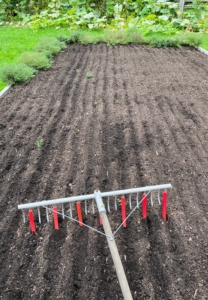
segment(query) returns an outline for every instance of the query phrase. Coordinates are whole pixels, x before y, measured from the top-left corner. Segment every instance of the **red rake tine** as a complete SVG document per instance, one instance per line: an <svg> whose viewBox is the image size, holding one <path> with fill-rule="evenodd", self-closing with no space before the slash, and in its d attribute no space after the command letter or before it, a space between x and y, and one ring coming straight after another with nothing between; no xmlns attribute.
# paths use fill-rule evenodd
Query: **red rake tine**
<svg viewBox="0 0 208 300"><path fill-rule="evenodd" d="M83 221L82 216L81 206L80 202L76 202L77 214L78 214L79 226L83 226L83 223L82 225Z"/></svg>
<svg viewBox="0 0 208 300"><path fill-rule="evenodd" d="M143 194L142 197L142 218L145 219L147 218L147 198L146 194Z"/></svg>
<svg viewBox="0 0 208 300"><path fill-rule="evenodd" d="M128 226L126 224L126 219L125 221L126 217L126 203L125 198L123 195L121 198L121 205L122 217L123 227L124 227Z"/></svg>
<svg viewBox="0 0 208 300"><path fill-rule="evenodd" d="M100 225L104 224L102 222L102 218L99 214L99 221Z"/></svg>
<svg viewBox="0 0 208 300"><path fill-rule="evenodd" d="M53 212L54 224L54 228L57 230L59 230L58 217L57 211L57 207L53 207Z"/></svg>
<svg viewBox="0 0 208 300"><path fill-rule="evenodd" d="M166 222L167 218L167 202L168 194L167 192L163 192L162 195L162 217Z"/></svg>
<svg viewBox="0 0 208 300"><path fill-rule="evenodd" d="M36 235L36 229L34 219L34 215L32 210L29 210L28 214L29 216L30 226L32 233L35 233Z"/></svg>

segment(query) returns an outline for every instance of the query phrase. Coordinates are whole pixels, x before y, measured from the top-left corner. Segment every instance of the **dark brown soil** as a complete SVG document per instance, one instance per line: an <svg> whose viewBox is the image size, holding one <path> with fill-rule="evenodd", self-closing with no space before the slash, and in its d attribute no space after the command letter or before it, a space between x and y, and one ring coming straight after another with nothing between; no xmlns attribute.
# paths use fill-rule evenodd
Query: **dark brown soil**
<svg viewBox="0 0 208 300"><path fill-rule="evenodd" d="M1 131L0 154L0 299L47 299L110 300L123 299L105 237L93 232L85 227L80 228L76 223L66 219L60 221L60 231L53 230L53 221L46 222L44 209L42 209L42 224L38 224L38 217L36 211L37 236L30 233L28 221L23 224L21 211L16 208L18 204L91 193L98 187L102 192L150 185L171 183L173 188L169 193L167 223L161 217L161 209L157 203L156 194L154 207L148 206L148 220L141 220L141 209L137 210L128 220L126 229L121 229L116 236L116 241L134 299L169 300L208 299L208 163L207 159L208 139L208 56L192 49L152 49L145 46L108 46L102 44L90 46L72 45L64 52L59 54L53 67L48 72L40 72L30 83L14 87L1 101L0 127ZM89 214L83 218L85 223L96 228L100 228L97 213L93 215L89 206ZM120 210L109 213L109 218L113 231L121 223ZM42 138L45 144L39 149L35 146L35 142ZM88 71L93 72L93 77L89 79L85 76Z"/></svg>

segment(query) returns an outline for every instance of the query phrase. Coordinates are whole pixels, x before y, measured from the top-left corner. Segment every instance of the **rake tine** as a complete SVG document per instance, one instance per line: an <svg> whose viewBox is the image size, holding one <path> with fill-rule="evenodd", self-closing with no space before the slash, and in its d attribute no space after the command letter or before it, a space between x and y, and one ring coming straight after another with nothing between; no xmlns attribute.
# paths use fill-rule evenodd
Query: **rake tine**
<svg viewBox="0 0 208 300"><path fill-rule="evenodd" d="M94 198L92 201L92 209L93 215L95 213L94 202Z"/></svg>
<svg viewBox="0 0 208 300"><path fill-rule="evenodd" d="M64 219L65 218L64 209L64 204L62 202L62 218Z"/></svg>
<svg viewBox="0 0 208 300"><path fill-rule="evenodd" d="M34 215L32 210L29 210L28 214L30 225L31 230L35 235L36 233L36 229L34 219Z"/></svg>
<svg viewBox="0 0 208 300"><path fill-rule="evenodd" d="M115 210L117 210L117 197L114 198L115 206Z"/></svg>
<svg viewBox="0 0 208 300"><path fill-rule="evenodd" d="M129 206L131 210L132 208L131 195L130 193L129 198Z"/></svg>
<svg viewBox="0 0 208 300"><path fill-rule="evenodd" d="M158 201L159 205L161 205L160 194L160 190L158 190Z"/></svg>
<svg viewBox="0 0 208 300"><path fill-rule="evenodd" d="M138 196L138 192L137 194L136 199L136 206L139 206Z"/></svg>
<svg viewBox="0 0 208 300"><path fill-rule="evenodd" d="M107 200L108 212L110 212L109 197L108 196Z"/></svg>
<svg viewBox="0 0 208 300"><path fill-rule="evenodd" d="M154 203L153 202L153 193L151 191L151 198L150 196L151 201L151 205L152 207Z"/></svg>
<svg viewBox="0 0 208 300"><path fill-rule="evenodd" d="M38 206L38 213L39 223L41 223L41 217L40 212L40 208Z"/></svg>
<svg viewBox="0 0 208 300"><path fill-rule="evenodd" d="M46 207L46 217L48 223L49 221L48 208L49 207Z"/></svg>
<svg viewBox="0 0 208 300"><path fill-rule="evenodd" d="M87 200L85 200L85 213L87 216L88 211L87 213Z"/></svg>
<svg viewBox="0 0 208 300"><path fill-rule="evenodd" d="M72 219L72 204L70 202L70 216Z"/></svg>
<svg viewBox="0 0 208 300"><path fill-rule="evenodd" d="M23 214L23 222L25 223L26 222L25 217L25 212L26 211L22 210Z"/></svg>

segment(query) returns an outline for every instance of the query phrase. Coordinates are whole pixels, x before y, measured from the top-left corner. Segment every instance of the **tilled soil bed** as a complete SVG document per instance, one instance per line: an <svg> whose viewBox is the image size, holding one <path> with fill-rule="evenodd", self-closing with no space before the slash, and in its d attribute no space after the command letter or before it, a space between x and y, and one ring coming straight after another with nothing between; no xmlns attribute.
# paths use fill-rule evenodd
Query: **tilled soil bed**
<svg viewBox="0 0 208 300"><path fill-rule="evenodd" d="M151 185L171 183L173 187L169 192L167 223L161 217L161 208L154 193L154 207L148 202L148 220L141 219L141 209L136 210L127 222L127 228L123 228L116 234L116 241L134 299L169 300L208 299L208 163L207 159L208 139L208 56L190 48L176 49L155 49L144 46L108 46L101 44L92 46L72 45L57 56L55 64L50 70L41 72L29 83L12 87L11 91L1 99L0 127L1 131L0 154L0 299L47 299L110 300L123 299L107 244L106 238L67 219L60 219L60 230L54 230L51 214L50 223L46 222L45 209L41 209L42 223L38 223L37 210L35 214L37 235L31 234L28 221L23 224L21 211L16 208L18 204L91 193L98 187L102 192ZM88 202L88 215L84 215L84 223L101 230L97 212L93 214ZM116 212L111 202L111 211L108 215L113 231L121 222L120 206ZM34 144L41 139L45 141L39 150ZM92 72L93 78L87 78L87 72ZM64 211L69 214L67 204ZM127 202L127 212L131 211ZM72 216L77 217L75 209Z"/></svg>

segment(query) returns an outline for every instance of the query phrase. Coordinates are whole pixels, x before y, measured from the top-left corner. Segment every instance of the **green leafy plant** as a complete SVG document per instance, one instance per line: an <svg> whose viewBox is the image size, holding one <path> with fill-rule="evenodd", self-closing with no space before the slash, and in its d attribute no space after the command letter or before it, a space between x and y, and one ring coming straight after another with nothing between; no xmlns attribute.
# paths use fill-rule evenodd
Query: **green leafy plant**
<svg viewBox="0 0 208 300"><path fill-rule="evenodd" d="M28 66L24 64L20 64L14 65L15 64L10 64L2 68L0 75L1 79L3 82L12 83L19 83L27 81L31 79L35 75L36 71L35 69Z"/></svg>
<svg viewBox="0 0 208 300"><path fill-rule="evenodd" d="M100 103L96 101L95 101L94 104L94 106L96 106Z"/></svg>
<svg viewBox="0 0 208 300"><path fill-rule="evenodd" d="M39 139L41 140L37 140L35 144L38 149L42 147L44 142L43 139Z"/></svg>
<svg viewBox="0 0 208 300"><path fill-rule="evenodd" d="M48 69L51 65L53 63L49 61L48 57L43 54L44 53L34 52L26 52L22 54L18 60L19 63L22 63L30 67L37 69Z"/></svg>
<svg viewBox="0 0 208 300"><path fill-rule="evenodd" d="M181 30L206 32L208 28L207 14L208 10L206 4L199 0L193 0L191 9L185 9L183 13L179 12L178 5L175 1L159 0L108 0L104 1L92 0L25 0L20 1L14 0L0 0L0 22L12 21L19 22L18 25L29 25L32 29L36 31L40 28L47 28L51 27L58 28L63 27L73 29L87 28L92 29L98 28L125 29L125 28L135 26L141 30L143 34L147 34L157 32L164 32L168 34ZM75 33L71 37L61 36L58 39L63 42L78 43L82 38L82 43L93 43L93 39L84 35L80 37ZM119 40L125 44L125 39L119 36ZM115 41L115 44L119 42Z"/></svg>
<svg viewBox="0 0 208 300"><path fill-rule="evenodd" d="M137 26L138 30L144 35L147 35L153 33L163 33L169 35L176 33L178 30L178 28L174 27L173 24L168 21L166 21L156 17L155 15L151 15L140 19L138 22ZM152 18L149 18L150 17Z"/></svg>
<svg viewBox="0 0 208 300"><path fill-rule="evenodd" d="M87 72L86 75L87 78L92 78L93 76L92 72Z"/></svg>
<svg viewBox="0 0 208 300"><path fill-rule="evenodd" d="M116 198L117 202L118 202L119 206L121 206L121 199L120 198Z"/></svg>

